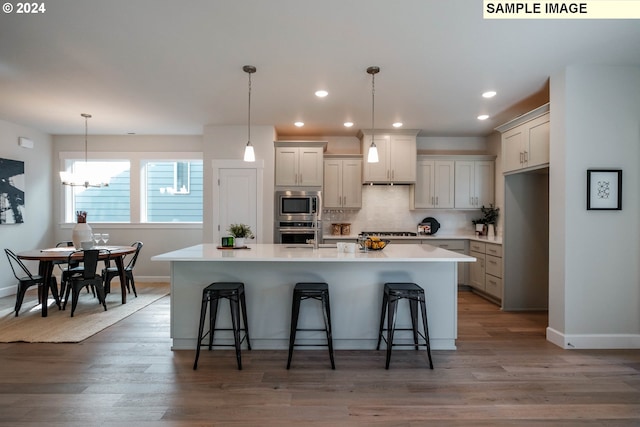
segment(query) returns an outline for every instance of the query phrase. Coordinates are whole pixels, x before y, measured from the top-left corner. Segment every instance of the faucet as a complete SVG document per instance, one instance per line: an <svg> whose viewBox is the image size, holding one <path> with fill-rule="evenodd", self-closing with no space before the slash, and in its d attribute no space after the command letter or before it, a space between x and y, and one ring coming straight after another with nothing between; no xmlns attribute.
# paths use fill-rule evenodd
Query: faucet
<svg viewBox="0 0 640 427"><path fill-rule="evenodd" d="M313 241L314 249L318 249L319 247L319 226L318 215L316 211L314 214L314 239Z"/></svg>

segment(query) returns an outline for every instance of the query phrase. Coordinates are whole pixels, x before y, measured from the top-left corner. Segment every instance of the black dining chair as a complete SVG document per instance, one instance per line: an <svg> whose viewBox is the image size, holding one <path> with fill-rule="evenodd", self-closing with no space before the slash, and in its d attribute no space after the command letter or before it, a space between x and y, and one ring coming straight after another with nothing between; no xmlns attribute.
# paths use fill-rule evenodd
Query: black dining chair
<svg viewBox="0 0 640 427"><path fill-rule="evenodd" d="M60 286L60 295L64 297L65 293L68 273L67 262L65 259L64 261L53 261L53 265L55 265L59 268L61 281ZM74 243L71 241L64 241L56 243L56 248L64 247L74 251ZM74 272L78 272L82 270L82 266L80 262L76 260L73 260L72 264L69 264ZM89 289L86 290L89 292Z"/></svg>
<svg viewBox="0 0 640 427"><path fill-rule="evenodd" d="M43 290L45 285L45 278L41 275L32 274L23 262L17 257L15 253L10 250L5 248L5 252L9 261L10 266L14 275L18 281L18 287L16 296L15 311L15 316L17 317L23 302L25 294L29 287L37 285L38 287L38 302L47 304L47 301L42 301ZM57 285L56 278L52 277L52 287L55 286L54 296L57 301Z"/></svg>
<svg viewBox="0 0 640 427"><path fill-rule="evenodd" d="M105 249L93 249L87 250L75 251L68 256L67 263L68 267L67 272L67 284L64 303L62 309L65 310L69 298L69 294L72 293L72 300L71 317L73 317L77 305L80 292L82 288L89 287L95 291L99 301L103 306L105 311L107 310L105 298L104 277L97 273L97 267L100 255L106 253L105 261L108 261L109 255L109 251ZM72 263L74 255L78 254L82 254L81 260L83 267L81 270L73 271Z"/></svg>
<svg viewBox="0 0 640 427"><path fill-rule="evenodd" d="M144 243L138 241L131 244L132 247L136 247L136 251L131 255L125 268L126 288L129 293L133 290L135 298L137 295L133 273L133 271L140 251ZM103 269L102 274L105 278L105 289L106 293L110 293L110 283L113 278L119 276L119 272L117 267L110 267L107 263L105 268Z"/></svg>

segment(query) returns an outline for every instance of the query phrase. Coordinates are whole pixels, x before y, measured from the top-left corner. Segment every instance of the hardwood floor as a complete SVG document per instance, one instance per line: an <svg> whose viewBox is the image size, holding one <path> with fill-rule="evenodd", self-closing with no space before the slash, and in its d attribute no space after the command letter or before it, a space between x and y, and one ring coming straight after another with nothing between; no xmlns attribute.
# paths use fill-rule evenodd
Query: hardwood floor
<svg viewBox="0 0 640 427"><path fill-rule="evenodd" d="M458 351L433 351L435 370L429 370L425 351L394 350L390 370L384 370L384 351L336 351L336 371L330 370L327 351L296 351L291 370L286 371L286 351L243 351L243 370L238 372L232 350L203 351L197 372L192 370L194 351L170 351L168 296L79 344L0 344L0 424L15 426L85 426L92 425L181 426L425 426L640 426L640 350L587 351L561 349L545 341L546 313L506 313L470 292L460 292ZM1 298L0 304L13 304L13 298Z"/></svg>

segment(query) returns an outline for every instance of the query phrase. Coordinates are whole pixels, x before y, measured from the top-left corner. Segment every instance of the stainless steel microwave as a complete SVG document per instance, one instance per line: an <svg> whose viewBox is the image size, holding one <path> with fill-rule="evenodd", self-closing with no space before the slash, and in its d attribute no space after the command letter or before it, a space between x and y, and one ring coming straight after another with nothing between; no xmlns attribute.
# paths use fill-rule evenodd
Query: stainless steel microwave
<svg viewBox="0 0 640 427"><path fill-rule="evenodd" d="M290 221L294 220L305 221L311 221L315 219L321 220L322 204L321 191L308 191L288 190L286 191L275 191L275 216L276 221Z"/></svg>

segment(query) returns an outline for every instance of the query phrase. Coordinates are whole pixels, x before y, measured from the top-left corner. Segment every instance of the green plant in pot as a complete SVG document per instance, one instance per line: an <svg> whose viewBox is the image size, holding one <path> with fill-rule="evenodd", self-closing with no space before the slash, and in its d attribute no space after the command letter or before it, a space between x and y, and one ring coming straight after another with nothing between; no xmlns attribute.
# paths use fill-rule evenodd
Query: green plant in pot
<svg viewBox="0 0 640 427"><path fill-rule="evenodd" d="M483 217L471 220L475 227L475 231L480 235L487 235L492 234L488 232L488 228L493 228L493 234L495 233L495 226L497 222L499 215L499 208L494 207L491 203L489 207L482 206L481 210Z"/></svg>
<svg viewBox="0 0 640 427"><path fill-rule="evenodd" d="M253 239L254 237L249 225L243 224L230 224L230 225L227 231L235 238L234 245L237 247L241 247L245 246L245 239Z"/></svg>

